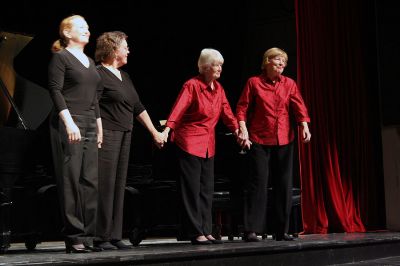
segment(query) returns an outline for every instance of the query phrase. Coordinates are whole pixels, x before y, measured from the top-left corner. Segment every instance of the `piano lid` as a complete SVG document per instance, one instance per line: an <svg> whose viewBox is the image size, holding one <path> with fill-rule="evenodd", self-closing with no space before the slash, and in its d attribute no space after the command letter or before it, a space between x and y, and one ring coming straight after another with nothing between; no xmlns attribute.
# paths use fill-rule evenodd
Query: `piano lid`
<svg viewBox="0 0 400 266"><path fill-rule="evenodd" d="M7 32L0 32L0 78L3 82L7 89L11 97L13 97L15 90L16 77L15 72L13 67L13 63L14 59L18 54L32 39L32 37L20 34L16 34ZM4 93L0 93L0 124L3 125L8 119L9 114L11 109L11 104Z"/></svg>
<svg viewBox="0 0 400 266"><path fill-rule="evenodd" d="M31 41L33 37L25 34L5 32L0 33L0 78L4 84L16 107L12 108L12 104L6 95L0 90L0 125L14 126L18 127L22 116L29 129L36 129L46 119L52 107L52 103L47 90L32 81L25 78L14 70L14 59ZM24 62L24 58L18 58L25 64L33 66L29 69L33 72L39 71L35 67L35 62L30 62L28 57Z"/></svg>

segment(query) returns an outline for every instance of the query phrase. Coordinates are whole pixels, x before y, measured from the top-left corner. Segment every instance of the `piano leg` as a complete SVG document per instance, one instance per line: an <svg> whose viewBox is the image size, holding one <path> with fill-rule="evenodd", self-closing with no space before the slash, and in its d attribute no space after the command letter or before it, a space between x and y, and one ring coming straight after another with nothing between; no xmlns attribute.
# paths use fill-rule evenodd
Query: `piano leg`
<svg viewBox="0 0 400 266"><path fill-rule="evenodd" d="M10 221L11 217L11 209L12 203L10 199L10 195L11 189L5 188L0 188L0 253L5 253L8 249L10 247L11 237Z"/></svg>

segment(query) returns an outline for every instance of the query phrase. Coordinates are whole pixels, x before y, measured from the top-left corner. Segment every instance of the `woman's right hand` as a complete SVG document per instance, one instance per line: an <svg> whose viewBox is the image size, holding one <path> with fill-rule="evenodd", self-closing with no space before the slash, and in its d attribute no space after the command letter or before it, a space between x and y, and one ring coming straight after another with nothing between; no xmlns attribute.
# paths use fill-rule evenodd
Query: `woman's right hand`
<svg viewBox="0 0 400 266"><path fill-rule="evenodd" d="M157 148L161 149L164 145L164 134L162 132L158 132L158 130L153 136L153 140L155 144L157 147Z"/></svg>
<svg viewBox="0 0 400 266"><path fill-rule="evenodd" d="M237 137L237 141L239 145L242 149L247 148L249 149L251 144L251 143L249 140L249 136L246 125L244 121L239 121L239 129Z"/></svg>
<svg viewBox="0 0 400 266"><path fill-rule="evenodd" d="M81 140L81 136L79 128L73 121L70 121L65 124L66 128L67 135L69 143L73 144L74 143L79 143Z"/></svg>
<svg viewBox="0 0 400 266"><path fill-rule="evenodd" d="M162 133L163 135L163 139L166 144L168 141L168 140L170 129L169 127L166 127Z"/></svg>
<svg viewBox="0 0 400 266"><path fill-rule="evenodd" d="M68 142L71 143L77 143L81 141L81 136L80 131L78 127L75 123L68 109L63 109L65 110L60 111L59 116L63 122L65 126L67 134Z"/></svg>
<svg viewBox="0 0 400 266"><path fill-rule="evenodd" d="M244 150L250 150L252 143L248 138L247 140L246 140L242 143L241 148Z"/></svg>

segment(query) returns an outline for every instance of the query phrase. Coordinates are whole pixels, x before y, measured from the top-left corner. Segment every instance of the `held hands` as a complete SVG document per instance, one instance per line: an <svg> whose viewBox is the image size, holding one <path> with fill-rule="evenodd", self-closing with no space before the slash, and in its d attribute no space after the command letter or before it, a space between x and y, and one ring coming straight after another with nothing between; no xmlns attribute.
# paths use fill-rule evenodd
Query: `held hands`
<svg viewBox="0 0 400 266"><path fill-rule="evenodd" d="M249 139L245 140L244 142L241 146L242 149L245 150L250 150L252 143Z"/></svg>
<svg viewBox="0 0 400 266"><path fill-rule="evenodd" d="M164 139L164 143L167 143L169 135L170 128L168 127L166 127L162 133L164 138L163 141Z"/></svg>
<svg viewBox="0 0 400 266"><path fill-rule="evenodd" d="M158 132L158 131L153 135L153 139L154 143L159 149L163 148L164 144L165 140L164 142L164 136L163 132Z"/></svg>
<svg viewBox="0 0 400 266"><path fill-rule="evenodd" d="M170 128L166 127L163 132L158 132L158 131L153 135L153 139L156 146L160 149L164 147L165 143L167 143L168 139L168 135L169 135Z"/></svg>
<svg viewBox="0 0 400 266"><path fill-rule="evenodd" d="M161 141L162 143L157 147L162 148L163 148L165 144L166 143L168 142L168 138L170 129L169 127L166 127L163 132L159 132Z"/></svg>
<svg viewBox="0 0 400 266"><path fill-rule="evenodd" d="M246 125L245 124L243 121L240 121L239 124L240 125L239 130L236 130L235 133L237 140L237 142L242 149L245 150L245 149L249 150L251 147L252 143L249 139L249 136Z"/></svg>

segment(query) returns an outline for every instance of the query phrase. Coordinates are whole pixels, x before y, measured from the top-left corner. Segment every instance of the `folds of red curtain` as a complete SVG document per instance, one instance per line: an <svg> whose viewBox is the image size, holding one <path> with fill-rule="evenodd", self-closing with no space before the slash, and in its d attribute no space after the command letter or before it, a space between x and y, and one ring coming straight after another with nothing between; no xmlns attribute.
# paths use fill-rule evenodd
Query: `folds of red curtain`
<svg viewBox="0 0 400 266"><path fill-rule="evenodd" d="M302 213L304 233L355 232L365 232L365 227L360 216L360 184L365 173L363 169L368 166L368 140L366 106L363 91L365 89L363 69L360 65L362 55L358 46L362 45L358 34L359 18L355 9L358 1L341 1L295 0L297 30L298 82L308 106L311 118L310 126L312 135L311 144L302 144L299 140L299 153L301 173L302 205Z"/></svg>

